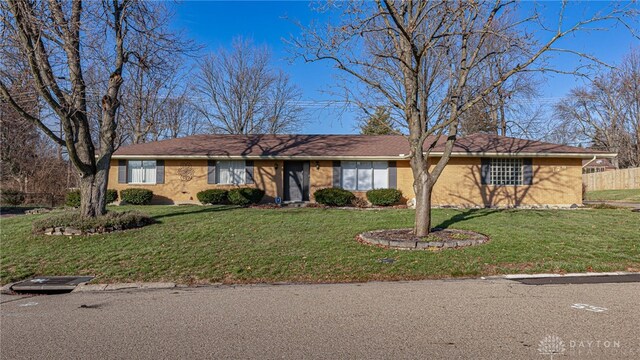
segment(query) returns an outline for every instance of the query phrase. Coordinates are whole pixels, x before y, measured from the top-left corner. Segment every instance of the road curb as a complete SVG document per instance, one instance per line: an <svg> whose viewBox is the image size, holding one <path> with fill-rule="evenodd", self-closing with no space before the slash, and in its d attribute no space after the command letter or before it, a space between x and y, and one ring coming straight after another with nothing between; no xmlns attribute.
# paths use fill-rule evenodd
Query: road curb
<svg viewBox="0 0 640 360"><path fill-rule="evenodd" d="M152 289L169 289L177 287L176 283L166 282L151 282L147 283L125 283L103 284L79 284L71 293L82 292L90 292L113 291L123 290Z"/></svg>
<svg viewBox="0 0 640 360"><path fill-rule="evenodd" d="M7 295L12 295L16 293L10 288L17 282L13 282L3 285L0 289L0 294Z"/></svg>
<svg viewBox="0 0 640 360"><path fill-rule="evenodd" d="M588 272L584 273L576 273L556 274L552 273L532 274L510 274L492 277L487 277L487 279L506 279L510 280L527 279L540 278L563 277L582 277L605 276L614 276L625 275L640 274L640 272Z"/></svg>

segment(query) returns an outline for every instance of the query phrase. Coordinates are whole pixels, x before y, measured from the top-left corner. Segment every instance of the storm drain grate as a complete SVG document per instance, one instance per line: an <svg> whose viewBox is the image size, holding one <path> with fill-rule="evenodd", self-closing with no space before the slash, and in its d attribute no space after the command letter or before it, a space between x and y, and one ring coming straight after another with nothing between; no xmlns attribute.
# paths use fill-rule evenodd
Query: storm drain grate
<svg viewBox="0 0 640 360"><path fill-rule="evenodd" d="M57 292L72 291L77 285L91 281L95 277L91 276L42 276L25 280L17 283L11 286L11 290L18 292L39 292L43 293L48 292Z"/></svg>

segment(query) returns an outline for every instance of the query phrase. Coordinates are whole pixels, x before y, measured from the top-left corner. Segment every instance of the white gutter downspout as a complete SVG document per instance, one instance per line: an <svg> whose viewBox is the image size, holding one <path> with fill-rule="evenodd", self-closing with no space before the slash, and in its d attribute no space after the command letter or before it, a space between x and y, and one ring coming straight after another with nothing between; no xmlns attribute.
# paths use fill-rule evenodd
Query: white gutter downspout
<svg viewBox="0 0 640 360"><path fill-rule="evenodd" d="M598 156L594 155L593 158L584 165L581 167L584 168L594 161L595 161L597 157Z"/></svg>

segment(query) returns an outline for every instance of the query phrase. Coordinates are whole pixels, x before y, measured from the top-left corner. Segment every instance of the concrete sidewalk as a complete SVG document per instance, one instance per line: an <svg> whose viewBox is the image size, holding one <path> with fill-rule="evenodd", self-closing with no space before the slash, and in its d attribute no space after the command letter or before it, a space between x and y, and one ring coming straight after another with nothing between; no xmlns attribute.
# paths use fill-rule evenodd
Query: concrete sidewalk
<svg viewBox="0 0 640 360"><path fill-rule="evenodd" d="M601 204L618 207L631 208L640 209L640 203L621 202L611 201L583 201L584 206L585 205L596 205Z"/></svg>

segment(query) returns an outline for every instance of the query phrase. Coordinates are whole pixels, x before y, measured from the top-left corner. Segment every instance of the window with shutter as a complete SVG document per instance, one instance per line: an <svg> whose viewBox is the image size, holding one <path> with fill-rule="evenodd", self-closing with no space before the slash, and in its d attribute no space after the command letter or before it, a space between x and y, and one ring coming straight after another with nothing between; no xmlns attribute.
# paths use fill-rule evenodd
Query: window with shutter
<svg viewBox="0 0 640 360"><path fill-rule="evenodd" d="M357 191L366 191L374 189L385 188L389 188L389 166L387 161L341 161L342 177L342 188L346 190Z"/></svg>
<svg viewBox="0 0 640 360"><path fill-rule="evenodd" d="M156 184L156 160L129 160L127 164L127 183L136 184Z"/></svg>

